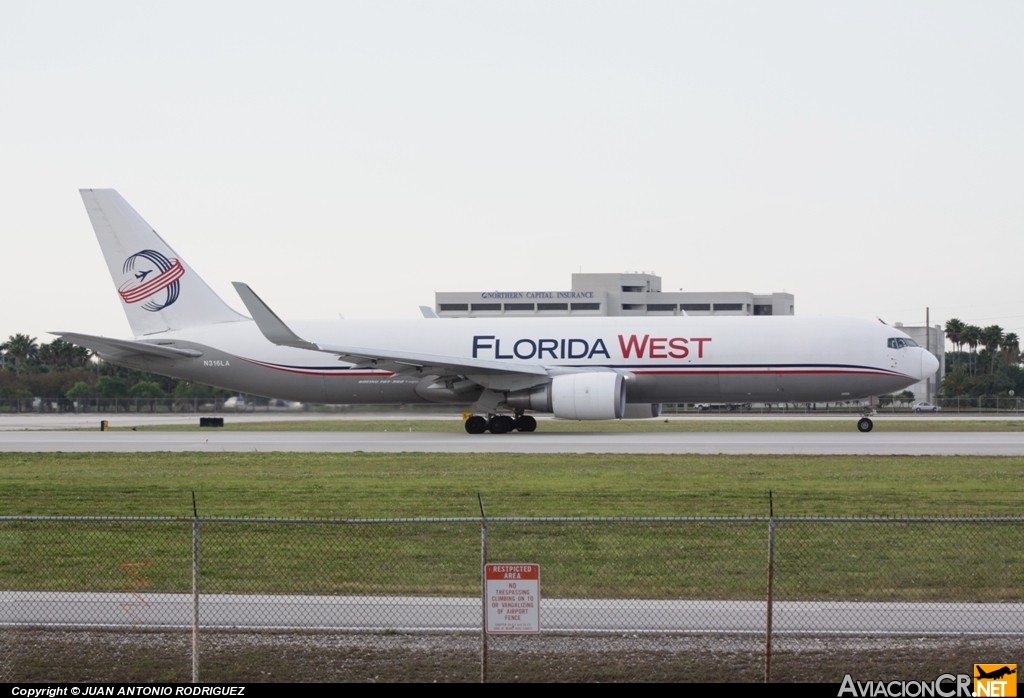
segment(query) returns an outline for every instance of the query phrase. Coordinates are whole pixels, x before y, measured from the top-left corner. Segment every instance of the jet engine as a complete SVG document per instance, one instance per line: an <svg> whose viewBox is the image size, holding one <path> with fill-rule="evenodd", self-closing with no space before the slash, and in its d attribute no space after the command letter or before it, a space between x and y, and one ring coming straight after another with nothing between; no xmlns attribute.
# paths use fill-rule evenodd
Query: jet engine
<svg viewBox="0 0 1024 698"><path fill-rule="evenodd" d="M526 409L552 413L558 418L582 420L622 419L626 410L626 394L623 376L615 371L562 374L555 376L549 384L529 390L509 393L505 404L514 409Z"/></svg>

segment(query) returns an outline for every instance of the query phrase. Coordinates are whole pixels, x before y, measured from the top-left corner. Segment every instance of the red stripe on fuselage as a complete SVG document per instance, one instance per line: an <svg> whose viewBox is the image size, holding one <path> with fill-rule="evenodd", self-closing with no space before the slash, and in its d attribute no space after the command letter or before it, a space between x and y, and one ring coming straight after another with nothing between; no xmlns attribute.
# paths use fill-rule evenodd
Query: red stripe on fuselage
<svg viewBox="0 0 1024 698"><path fill-rule="evenodd" d="M626 369L637 375L719 375L723 374L734 375L879 375L905 377L905 374L898 373L881 369L792 369L770 370L718 369L686 369L682 370L670 369Z"/></svg>
<svg viewBox="0 0 1024 698"><path fill-rule="evenodd" d="M392 372L379 370L342 369L326 368L322 369L293 367L269 363L243 357L236 357L250 364L277 371L299 375L308 375L338 377L390 377L396 374Z"/></svg>

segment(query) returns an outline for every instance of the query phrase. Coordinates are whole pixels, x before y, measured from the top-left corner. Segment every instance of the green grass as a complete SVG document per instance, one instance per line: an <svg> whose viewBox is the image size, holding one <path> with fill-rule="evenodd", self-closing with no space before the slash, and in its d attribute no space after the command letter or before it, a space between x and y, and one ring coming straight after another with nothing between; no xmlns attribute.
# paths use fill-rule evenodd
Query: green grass
<svg viewBox="0 0 1024 698"><path fill-rule="evenodd" d="M174 522L7 521L0 525L0 577L7 588L123 591L134 579L122 565L146 562L147 592L189 590L193 492L202 529L204 588L207 592L386 593L474 594L479 586L479 522L439 523L436 518L479 517L481 499L489 517L576 517L579 522L491 521L489 559L541 561L546 595L745 598L762 596L767 528L763 521L606 523L591 517L767 517L770 492L776 517L991 517L1019 515L1024 472L1020 458L944 457L467 454L273 453L0 454L0 496L6 516L182 517ZM1024 596L1024 564L1016 524L803 523L797 519L779 526L780 582L790 598L837 598L1019 600ZM314 520L318 523L262 524L221 521L231 517ZM991 565L991 545L1000 547L1000 566ZM395 518L428 519L421 523L380 522Z"/></svg>
<svg viewBox="0 0 1024 698"><path fill-rule="evenodd" d="M1024 474L1021 459L977 456L851 456L551 454L356 453L0 453L0 498L6 515L191 516L193 491L202 517L343 518L450 517L479 516L478 493L491 516L767 516L769 492L773 492L776 516L1006 516L1019 514Z"/></svg>

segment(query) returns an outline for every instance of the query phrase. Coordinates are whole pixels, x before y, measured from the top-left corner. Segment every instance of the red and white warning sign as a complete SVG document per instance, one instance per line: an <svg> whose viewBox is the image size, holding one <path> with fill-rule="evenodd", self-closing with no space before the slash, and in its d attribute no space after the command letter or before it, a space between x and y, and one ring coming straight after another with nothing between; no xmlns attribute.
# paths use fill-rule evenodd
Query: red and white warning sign
<svg viewBox="0 0 1024 698"><path fill-rule="evenodd" d="M539 565L531 563L502 563L485 565L487 619L486 623L487 633L540 633L539 607L540 603L539 583L540 573Z"/></svg>

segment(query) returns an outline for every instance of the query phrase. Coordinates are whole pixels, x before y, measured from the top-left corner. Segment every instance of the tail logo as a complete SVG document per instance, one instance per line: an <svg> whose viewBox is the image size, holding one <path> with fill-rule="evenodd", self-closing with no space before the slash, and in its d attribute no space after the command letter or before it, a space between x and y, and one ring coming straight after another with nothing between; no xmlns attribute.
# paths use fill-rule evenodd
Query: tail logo
<svg viewBox="0 0 1024 698"><path fill-rule="evenodd" d="M145 249L125 259L122 272L129 278L119 286L118 292L124 302L130 304L142 302L141 308L151 312L156 312L171 305L177 300L180 293L180 278L186 273L179 259L170 259L161 253L150 249Z"/></svg>

